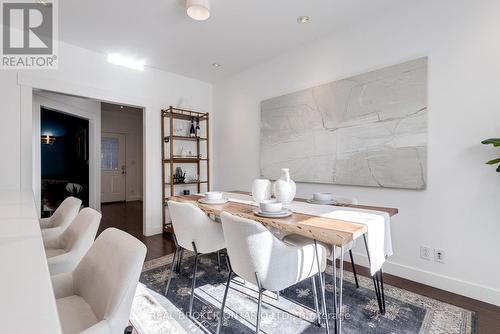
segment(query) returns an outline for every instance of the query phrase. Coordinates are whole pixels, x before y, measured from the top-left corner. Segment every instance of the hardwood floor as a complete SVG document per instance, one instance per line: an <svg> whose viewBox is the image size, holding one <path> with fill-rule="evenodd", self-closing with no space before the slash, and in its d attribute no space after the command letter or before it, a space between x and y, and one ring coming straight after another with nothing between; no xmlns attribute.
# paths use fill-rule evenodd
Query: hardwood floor
<svg viewBox="0 0 500 334"><path fill-rule="evenodd" d="M100 228L99 233L109 227L115 227L123 230L131 234L144 242L148 249L146 260L157 258L174 252L174 244L171 238L166 234L147 237L142 236L142 202L136 201L134 202L107 204L102 204L102 211L103 215ZM477 312L477 334L496 334L500 333L500 307L482 302L469 298L395 276L388 274L384 274L384 283L392 285L404 289L473 311ZM368 269L360 266L356 266L357 273L368 277ZM346 263L344 267L348 270L351 268L350 263ZM135 330L133 334L138 334Z"/></svg>
<svg viewBox="0 0 500 334"><path fill-rule="evenodd" d="M147 250L146 260L154 259L173 252L175 247L172 240L161 235L162 234L149 237L145 237L143 234L143 208L142 201L133 201L131 202L124 202L108 204L102 204L102 218L98 234L107 228L114 227L127 232L143 242L147 246L148 252Z"/></svg>
<svg viewBox="0 0 500 334"><path fill-rule="evenodd" d="M496 334L500 333L500 307L456 294L402 278L385 273L384 274L384 283L410 291L444 302L477 312L477 334ZM356 271L357 273L367 277L369 276L369 272L368 268L362 267L356 264ZM345 262L344 268L351 271L351 264Z"/></svg>

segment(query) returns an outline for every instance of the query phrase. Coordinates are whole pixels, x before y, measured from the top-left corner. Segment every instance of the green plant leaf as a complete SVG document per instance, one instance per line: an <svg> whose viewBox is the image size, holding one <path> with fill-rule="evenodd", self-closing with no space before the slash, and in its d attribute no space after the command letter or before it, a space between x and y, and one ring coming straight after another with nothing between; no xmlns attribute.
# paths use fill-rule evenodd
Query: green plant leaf
<svg viewBox="0 0 500 334"><path fill-rule="evenodd" d="M487 162L485 163L489 165L493 165L499 163L500 163L500 158L496 159L494 159Z"/></svg>
<svg viewBox="0 0 500 334"><path fill-rule="evenodd" d="M491 144L495 147L496 147L500 146L500 138L491 138L489 139L484 140L480 143L485 144Z"/></svg>

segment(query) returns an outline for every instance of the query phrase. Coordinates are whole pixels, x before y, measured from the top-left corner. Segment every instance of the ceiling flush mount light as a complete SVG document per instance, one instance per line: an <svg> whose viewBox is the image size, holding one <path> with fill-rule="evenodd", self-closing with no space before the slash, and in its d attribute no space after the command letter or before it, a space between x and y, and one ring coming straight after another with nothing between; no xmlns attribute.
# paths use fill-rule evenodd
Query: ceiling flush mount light
<svg viewBox="0 0 500 334"><path fill-rule="evenodd" d="M144 71L144 61L135 60L131 58L125 57L117 53L111 53L113 54L108 54L107 58L108 62L121 66L140 71Z"/></svg>
<svg viewBox="0 0 500 334"><path fill-rule="evenodd" d="M186 0L186 8L188 16L195 20L199 21L203 21L208 19L210 16L210 0Z"/></svg>
<svg viewBox="0 0 500 334"><path fill-rule="evenodd" d="M310 20L311 20L309 16L300 16L298 17L297 18L297 23L301 24L305 24L310 22Z"/></svg>
<svg viewBox="0 0 500 334"><path fill-rule="evenodd" d="M213 63L212 66L216 68L222 67L221 66L221 64L217 63Z"/></svg>

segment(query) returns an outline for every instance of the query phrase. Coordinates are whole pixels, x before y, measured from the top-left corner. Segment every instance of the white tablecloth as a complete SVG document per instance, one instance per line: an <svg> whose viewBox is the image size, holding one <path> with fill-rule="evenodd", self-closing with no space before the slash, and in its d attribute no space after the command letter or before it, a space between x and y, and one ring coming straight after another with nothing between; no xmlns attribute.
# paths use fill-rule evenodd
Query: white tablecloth
<svg viewBox="0 0 500 334"><path fill-rule="evenodd" d="M295 201L285 206L294 212L342 220L367 225L367 242L371 260L370 265L370 271L373 276L379 270L380 270L386 259L393 255L392 242L390 228L390 215L384 212L346 207L326 205L319 205ZM231 201L243 203L257 206L258 204L253 201L251 196L237 193L223 193Z"/></svg>

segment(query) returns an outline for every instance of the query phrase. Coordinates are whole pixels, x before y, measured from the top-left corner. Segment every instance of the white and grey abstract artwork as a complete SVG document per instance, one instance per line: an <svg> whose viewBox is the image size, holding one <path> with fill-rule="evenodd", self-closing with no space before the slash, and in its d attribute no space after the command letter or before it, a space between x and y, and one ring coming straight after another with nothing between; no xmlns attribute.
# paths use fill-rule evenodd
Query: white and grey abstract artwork
<svg viewBox="0 0 500 334"><path fill-rule="evenodd" d="M426 185L427 141L427 57L407 62L267 100L261 102L261 132L260 167L262 176L273 179L278 178L281 168L290 168L292 179L299 182L325 183L415 189L424 189Z"/></svg>

